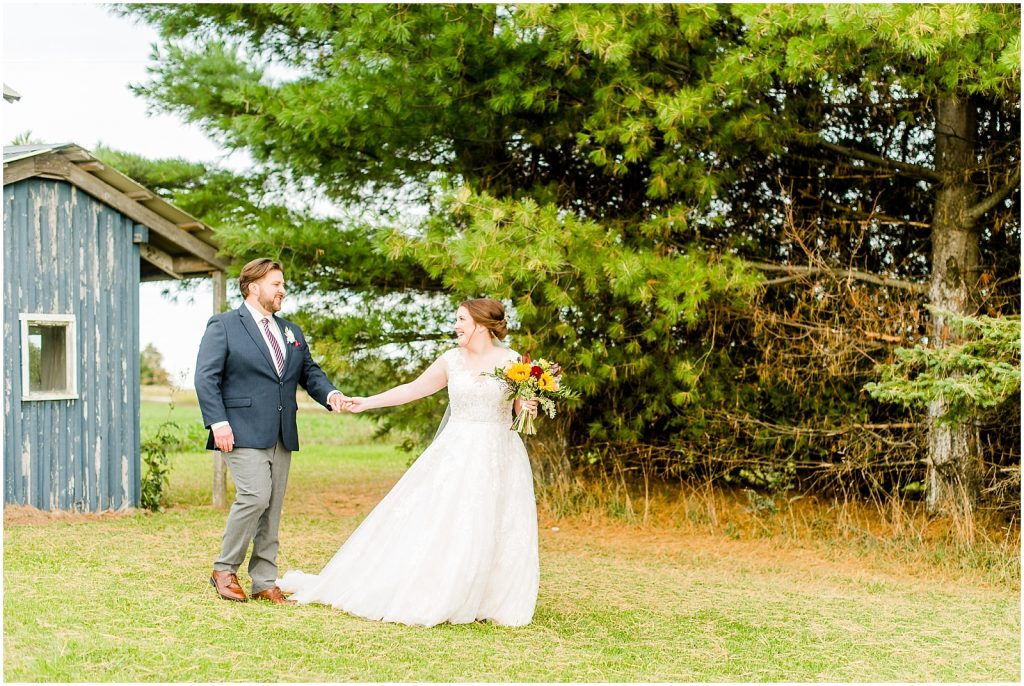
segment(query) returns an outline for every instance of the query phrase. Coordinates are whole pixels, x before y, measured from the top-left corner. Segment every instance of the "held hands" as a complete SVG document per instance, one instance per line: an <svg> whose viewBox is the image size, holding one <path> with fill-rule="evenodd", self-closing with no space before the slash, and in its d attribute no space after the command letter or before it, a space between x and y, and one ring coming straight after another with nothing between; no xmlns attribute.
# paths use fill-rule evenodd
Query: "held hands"
<svg viewBox="0 0 1024 686"><path fill-rule="evenodd" d="M347 398L346 406L346 410L352 413L359 413L369 409L371 409L365 397L354 397L352 398Z"/></svg>
<svg viewBox="0 0 1024 686"><path fill-rule="evenodd" d="M328 400L328 404L332 412L345 412L358 413L370 409L367 403L367 398L361 397L349 397L340 392L333 393Z"/></svg>
<svg viewBox="0 0 1024 686"><path fill-rule="evenodd" d="M336 393L332 393L328 399L328 403L329 407L332 412L343 412L347 410L347 404L350 399L339 391Z"/></svg>

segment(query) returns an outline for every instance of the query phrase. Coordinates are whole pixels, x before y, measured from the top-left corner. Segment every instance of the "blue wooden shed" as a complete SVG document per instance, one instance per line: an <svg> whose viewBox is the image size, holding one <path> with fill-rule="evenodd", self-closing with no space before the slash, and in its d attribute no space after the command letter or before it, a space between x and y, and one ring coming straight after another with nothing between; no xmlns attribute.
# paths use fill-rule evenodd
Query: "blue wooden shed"
<svg viewBox="0 0 1024 686"><path fill-rule="evenodd" d="M136 507L140 498L139 281L213 276L222 285L227 263L217 256L212 231L193 217L165 201L75 144L4 147L3 269L3 444L5 505L29 505L46 510L106 511Z"/></svg>

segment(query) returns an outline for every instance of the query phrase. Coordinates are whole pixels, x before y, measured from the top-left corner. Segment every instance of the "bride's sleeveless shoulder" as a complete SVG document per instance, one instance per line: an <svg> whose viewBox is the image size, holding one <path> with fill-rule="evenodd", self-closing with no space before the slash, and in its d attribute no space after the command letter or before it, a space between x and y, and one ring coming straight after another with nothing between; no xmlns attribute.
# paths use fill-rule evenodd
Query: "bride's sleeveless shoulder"
<svg viewBox="0 0 1024 686"><path fill-rule="evenodd" d="M444 360L449 368L460 358L460 347L453 347L443 352L439 357L440 359Z"/></svg>

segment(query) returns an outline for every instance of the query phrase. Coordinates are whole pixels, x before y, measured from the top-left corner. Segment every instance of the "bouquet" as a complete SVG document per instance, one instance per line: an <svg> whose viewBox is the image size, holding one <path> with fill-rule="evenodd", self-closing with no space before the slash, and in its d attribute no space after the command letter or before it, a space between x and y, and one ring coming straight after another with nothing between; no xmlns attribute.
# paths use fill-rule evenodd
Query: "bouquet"
<svg viewBox="0 0 1024 686"><path fill-rule="evenodd" d="M540 408L552 419L556 414L555 399L576 397L576 393L571 389L561 384L561 368L558 364L542 359L532 362L529 355L524 355L505 367L496 367L493 372L481 374L495 378L505 385L508 399L537 400ZM531 413L522 412L514 419L511 429L529 435L536 434Z"/></svg>

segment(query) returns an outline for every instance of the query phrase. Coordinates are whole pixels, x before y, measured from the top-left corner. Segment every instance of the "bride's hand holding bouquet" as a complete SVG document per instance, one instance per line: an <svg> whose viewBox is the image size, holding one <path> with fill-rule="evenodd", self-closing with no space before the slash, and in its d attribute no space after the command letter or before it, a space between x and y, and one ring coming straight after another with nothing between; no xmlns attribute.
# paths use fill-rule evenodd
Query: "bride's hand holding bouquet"
<svg viewBox="0 0 1024 686"><path fill-rule="evenodd" d="M559 364L543 359L532 361L528 353L504 367L496 367L492 373L483 373L498 380L506 387L507 397L524 401L519 413L516 417L511 428L528 436L536 433L533 421L537 413L535 405L540 407L551 419L556 415L556 400L576 397L576 392L561 383L562 370Z"/></svg>

